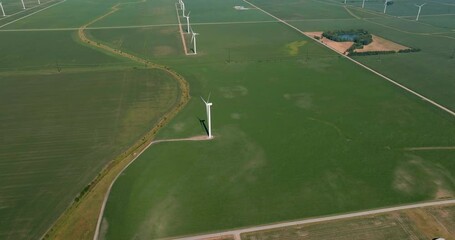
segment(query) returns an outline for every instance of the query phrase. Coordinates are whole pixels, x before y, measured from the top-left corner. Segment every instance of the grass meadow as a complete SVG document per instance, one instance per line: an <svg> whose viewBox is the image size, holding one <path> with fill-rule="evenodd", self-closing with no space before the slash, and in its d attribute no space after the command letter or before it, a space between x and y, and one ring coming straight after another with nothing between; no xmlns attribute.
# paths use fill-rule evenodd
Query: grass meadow
<svg viewBox="0 0 455 240"><path fill-rule="evenodd" d="M170 27L129 30L124 34L123 30L90 30L93 37L120 49L171 66L189 80L193 98L185 109L159 133L159 138L177 138L204 134L197 118L205 118L204 107L198 96L206 96L211 92L214 140L205 142L161 143L151 147L124 172L115 184L108 201L102 225L103 239L144 239L180 236L267 223L361 210L442 198L453 197L455 169L451 150L411 151L407 147L454 146L455 123L452 117L352 63L282 24L269 22L251 23L258 19L257 10L243 11L241 19L250 22L243 24L221 24L217 16L225 16L226 22L239 13L233 10L233 5L247 5L234 1L210 1L196 0L189 3L194 21L193 29L198 33L198 56L184 56L181 48L178 30ZM366 25L332 3L303 2L317 9L327 9L329 16L307 9L308 21L298 21L299 2L287 5L280 2L254 1L260 6L270 4L271 13L283 13L283 18L294 18L296 27L313 31L331 29L335 26L376 27L376 24ZM439 100L449 104L454 95L450 90L450 70L441 65L438 80L444 87L425 82L428 68L418 68L421 73L407 73L420 77L410 84L421 84L425 95L437 96ZM382 62L390 61L405 67L408 56L420 64L426 51L425 40L421 40L423 52L412 55L392 55L383 58ZM387 71L380 71L393 78L406 75L402 69L387 62ZM165 45L174 50L165 55L160 55L157 49L142 43L143 39L150 39L150 44ZM201 24L210 20L208 11L197 11L209 8L219 12L214 18L217 24ZM443 58L437 54L427 54L438 61ZM406 37L401 44L413 45ZM173 1L162 7L173 8ZM359 60L369 63L373 57ZM265 21L274 20L263 15ZM406 83L406 79L396 78ZM401 39L400 35L391 38Z"/></svg>

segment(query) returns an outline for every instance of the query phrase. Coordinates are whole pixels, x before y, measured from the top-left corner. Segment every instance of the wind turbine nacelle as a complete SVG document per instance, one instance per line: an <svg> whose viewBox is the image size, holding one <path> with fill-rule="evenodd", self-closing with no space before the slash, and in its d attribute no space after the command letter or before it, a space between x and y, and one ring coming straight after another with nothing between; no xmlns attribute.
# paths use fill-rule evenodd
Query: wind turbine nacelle
<svg viewBox="0 0 455 240"><path fill-rule="evenodd" d="M207 103L207 106L212 106L212 103Z"/></svg>

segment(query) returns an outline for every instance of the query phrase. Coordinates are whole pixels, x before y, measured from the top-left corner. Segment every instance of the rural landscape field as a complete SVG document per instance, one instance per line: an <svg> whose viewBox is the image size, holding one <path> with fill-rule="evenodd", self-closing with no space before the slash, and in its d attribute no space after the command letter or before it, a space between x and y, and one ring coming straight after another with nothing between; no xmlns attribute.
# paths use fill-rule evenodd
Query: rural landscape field
<svg viewBox="0 0 455 240"><path fill-rule="evenodd" d="M455 165L455 2L448 0L369 0L182 0L98 0L47 0L37 1L3 0L2 5L6 16L0 15L0 133L0 239L347 239L353 237L371 239L454 239ZM367 45L354 53L349 42L337 43L325 37L327 33L354 30L372 35L375 48ZM207 113L203 100L213 103L211 115Z"/></svg>

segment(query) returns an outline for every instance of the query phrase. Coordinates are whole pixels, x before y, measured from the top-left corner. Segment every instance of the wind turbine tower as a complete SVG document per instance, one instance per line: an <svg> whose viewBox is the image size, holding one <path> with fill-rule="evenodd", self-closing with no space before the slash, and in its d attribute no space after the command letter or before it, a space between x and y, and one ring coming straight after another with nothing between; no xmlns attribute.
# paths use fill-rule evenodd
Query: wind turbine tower
<svg viewBox="0 0 455 240"><path fill-rule="evenodd" d="M384 6L384 10L383 12L385 15L387 7L389 1L387 0L385 0Z"/></svg>
<svg viewBox="0 0 455 240"><path fill-rule="evenodd" d="M24 0L21 0L24 11L26 8L24 2Z"/></svg>
<svg viewBox="0 0 455 240"><path fill-rule="evenodd" d="M421 5L414 5L419 8L418 11L416 19L417 22L419 19L419 15L420 17L421 8L427 3L425 3Z"/></svg>
<svg viewBox="0 0 455 240"><path fill-rule="evenodd" d="M4 9L1 1L0 3L0 7L4 18L6 15L4 11Z"/></svg>
<svg viewBox="0 0 455 240"><path fill-rule="evenodd" d="M186 17L187 25L187 31L188 35L190 32L189 17L190 13L189 11L188 15L185 16L184 14L185 19Z"/></svg>
<svg viewBox="0 0 455 240"><path fill-rule="evenodd" d="M211 133L211 108L212 104L213 103L209 102L210 97L210 93L206 102L201 96L202 101L205 103L206 107L207 116L208 124L208 138L213 138L212 134Z"/></svg>
<svg viewBox="0 0 455 240"><path fill-rule="evenodd" d="M191 39L192 44L193 42L193 48L194 54L197 54L197 47L196 40L196 36L200 34L193 32L192 28L191 30L192 35Z"/></svg>
<svg viewBox="0 0 455 240"><path fill-rule="evenodd" d="M365 0L363 0L362 4L362 8L364 8L365 2Z"/></svg>

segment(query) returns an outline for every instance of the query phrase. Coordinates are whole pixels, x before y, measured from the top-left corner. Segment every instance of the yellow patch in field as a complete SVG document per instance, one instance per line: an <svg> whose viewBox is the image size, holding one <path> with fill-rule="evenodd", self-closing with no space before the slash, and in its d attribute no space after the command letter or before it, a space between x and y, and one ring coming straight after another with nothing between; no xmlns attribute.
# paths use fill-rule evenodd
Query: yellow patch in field
<svg viewBox="0 0 455 240"><path fill-rule="evenodd" d="M286 45L289 55L294 56L298 54L299 52L299 48L303 46L308 42L306 41L295 41Z"/></svg>

